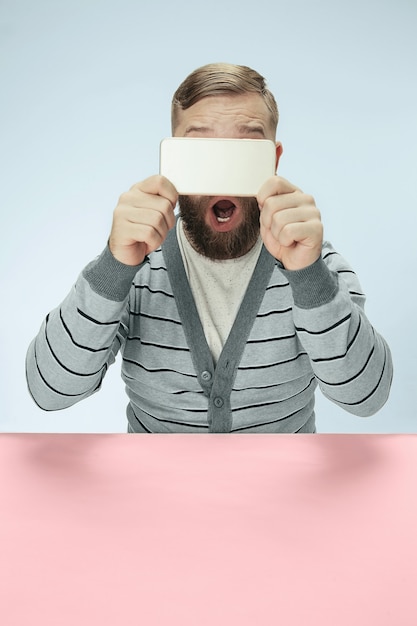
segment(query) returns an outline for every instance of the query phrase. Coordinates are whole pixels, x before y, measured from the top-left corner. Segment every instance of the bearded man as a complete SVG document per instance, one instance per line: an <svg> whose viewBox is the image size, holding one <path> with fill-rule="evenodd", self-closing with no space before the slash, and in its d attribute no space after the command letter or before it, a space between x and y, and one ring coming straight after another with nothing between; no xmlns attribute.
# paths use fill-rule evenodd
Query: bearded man
<svg viewBox="0 0 417 626"><path fill-rule="evenodd" d="M170 180L157 174L137 184L121 196L115 210L109 241L102 254L84 269L66 300L49 314L29 348L27 359L27 379L31 394L41 409L52 410L68 407L97 391L109 366L119 351L122 355L122 374L128 397L127 413L129 433L315 433L314 393L318 384L325 396L354 415L372 416L387 401L392 377L392 362L389 347L364 314L364 295L355 273L328 242L323 242L323 225L314 198L277 174L268 179L254 198L180 196ZM283 149L276 137L279 109L262 76L249 67L225 64L211 64L193 71L178 88L172 100L172 136L238 139L268 139L275 143L277 169Z"/></svg>

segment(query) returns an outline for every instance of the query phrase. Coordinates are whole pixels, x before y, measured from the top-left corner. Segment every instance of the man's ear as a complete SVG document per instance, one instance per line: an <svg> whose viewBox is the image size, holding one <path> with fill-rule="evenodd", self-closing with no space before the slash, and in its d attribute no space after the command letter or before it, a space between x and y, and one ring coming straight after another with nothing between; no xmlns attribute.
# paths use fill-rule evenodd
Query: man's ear
<svg viewBox="0 0 417 626"><path fill-rule="evenodd" d="M283 152L283 147L281 143L280 142L276 142L276 159L275 170L277 171L280 158Z"/></svg>

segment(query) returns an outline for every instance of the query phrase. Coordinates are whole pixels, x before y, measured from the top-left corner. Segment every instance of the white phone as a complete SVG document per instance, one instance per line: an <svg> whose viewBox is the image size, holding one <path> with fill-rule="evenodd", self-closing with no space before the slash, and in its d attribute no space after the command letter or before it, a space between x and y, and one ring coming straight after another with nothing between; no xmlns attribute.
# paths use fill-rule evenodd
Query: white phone
<svg viewBox="0 0 417 626"><path fill-rule="evenodd" d="M160 173L171 181L180 195L203 195L214 196L255 197L264 182L275 174L276 153L273 141L260 139L177 138L177 137L163 139L160 145Z"/></svg>

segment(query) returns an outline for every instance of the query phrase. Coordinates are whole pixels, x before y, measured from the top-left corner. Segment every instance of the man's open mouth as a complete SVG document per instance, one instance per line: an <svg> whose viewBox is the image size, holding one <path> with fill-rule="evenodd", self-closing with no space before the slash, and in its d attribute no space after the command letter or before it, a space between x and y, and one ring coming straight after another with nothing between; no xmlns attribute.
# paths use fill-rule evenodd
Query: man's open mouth
<svg viewBox="0 0 417 626"><path fill-rule="evenodd" d="M213 209L214 215L215 213L216 218L219 223L227 223L231 218L236 207L232 201L226 199L222 199L214 204Z"/></svg>

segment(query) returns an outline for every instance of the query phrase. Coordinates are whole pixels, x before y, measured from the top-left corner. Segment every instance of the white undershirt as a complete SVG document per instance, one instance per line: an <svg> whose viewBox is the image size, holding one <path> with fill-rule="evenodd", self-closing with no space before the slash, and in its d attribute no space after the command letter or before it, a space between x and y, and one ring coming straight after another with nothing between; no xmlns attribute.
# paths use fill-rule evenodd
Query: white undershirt
<svg viewBox="0 0 417 626"><path fill-rule="evenodd" d="M191 245L186 236L180 219L177 220L177 235L184 266L195 301L206 339L215 361L217 362L234 321L252 275L262 248L262 241L260 237L251 250L244 256L234 259L219 261L214 261L198 253Z"/></svg>

